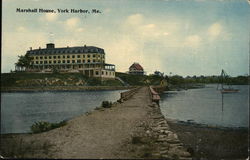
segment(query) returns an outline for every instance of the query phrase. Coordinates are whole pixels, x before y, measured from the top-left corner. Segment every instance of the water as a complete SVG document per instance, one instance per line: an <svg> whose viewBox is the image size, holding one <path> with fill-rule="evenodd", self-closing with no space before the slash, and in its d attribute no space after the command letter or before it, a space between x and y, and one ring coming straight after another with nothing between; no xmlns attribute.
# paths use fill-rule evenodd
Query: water
<svg viewBox="0 0 250 160"><path fill-rule="evenodd" d="M6 93L2 93L1 98L1 133L25 133L30 132L30 126L35 122L39 121L58 122L69 119L87 112L92 110L96 107L101 105L102 101L117 101L120 97L120 93L124 91L120 90L117 90L115 91L94 91L72 92L26 92Z"/></svg>
<svg viewBox="0 0 250 160"><path fill-rule="evenodd" d="M161 108L162 112L167 118L176 119L183 121L193 120L194 122L204 124L227 127L248 127L249 109L249 85L241 85L233 86L233 87L241 90L237 93L223 94L223 106L222 103L222 95L220 91L216 90L217 85L206 85L206 88L196 89L192 89L183 91L169 92L164 93L161 97L162 99L160 103Z"/></svg>

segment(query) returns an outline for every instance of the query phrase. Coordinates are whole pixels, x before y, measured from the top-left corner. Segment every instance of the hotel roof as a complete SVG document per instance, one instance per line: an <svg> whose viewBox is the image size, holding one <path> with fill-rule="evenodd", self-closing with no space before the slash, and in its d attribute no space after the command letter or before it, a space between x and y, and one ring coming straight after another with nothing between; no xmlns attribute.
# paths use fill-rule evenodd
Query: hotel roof
<svg viewBox="0 0 250 160"><path fill-rule="evenodd" d="M90 53L94 53L105 54L104 49L93 46L88 46L84 45L86 46L67 47L61 48L52 48L47 46L47 48L41 48L27 51L27 54L30 55L41 55L45 54L48 55L55 54L79 54Z"/></svg>

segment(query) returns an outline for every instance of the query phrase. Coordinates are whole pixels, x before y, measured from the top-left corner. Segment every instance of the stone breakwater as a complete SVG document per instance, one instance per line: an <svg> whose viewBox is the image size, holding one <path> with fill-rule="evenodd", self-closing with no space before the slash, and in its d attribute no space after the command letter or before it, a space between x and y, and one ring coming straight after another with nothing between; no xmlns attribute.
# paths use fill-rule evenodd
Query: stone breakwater
<svg viewBox="0 0 250 160"><path fill-rule="evenodd" d="M185 160L192 159L190 154L180 141L177 134L171 131L171 129L168 124L166 119L164 117L161 112L160 107L157 103L151 101L151 104L148 105L149 109L147 113L147 120L141 123L139 126L141 129L134 132L132 136L132 141L135 137L140 143L144 143L150 151L145 155L141 158L151 157L149 158L155 158L176 159L181 159ZM149 92L153 91L149 88Z"/></svg>
<svg viewBox="0 0 250 160"><path fill-rule="evenodd" d="M150 119L150 124L149 128L146 132L146 133L150 139L151 138L156 145L156 147L152 154L153 157L159 158L180 159L192 159L190 154L183 146L176 133L172 132L166 120L162 114L160 110L160 106L155 103L151 103L153 104L149 107L153 107L151 113L149 113Z"/></svg>

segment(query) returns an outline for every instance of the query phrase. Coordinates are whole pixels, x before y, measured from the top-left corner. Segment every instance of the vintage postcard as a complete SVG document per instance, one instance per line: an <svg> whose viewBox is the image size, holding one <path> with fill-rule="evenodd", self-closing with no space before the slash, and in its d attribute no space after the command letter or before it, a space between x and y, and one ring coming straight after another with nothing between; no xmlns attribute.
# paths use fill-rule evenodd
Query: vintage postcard
<svg viewBox="0 0 250 160"><path fill-rule="evenodd" d="M2 0L1 92L1 135L0 154L1 158L92 159L160 159L188 160L195 159L249 159L249 74L250 16L249 12L250 4L249 0Z"/></svg>

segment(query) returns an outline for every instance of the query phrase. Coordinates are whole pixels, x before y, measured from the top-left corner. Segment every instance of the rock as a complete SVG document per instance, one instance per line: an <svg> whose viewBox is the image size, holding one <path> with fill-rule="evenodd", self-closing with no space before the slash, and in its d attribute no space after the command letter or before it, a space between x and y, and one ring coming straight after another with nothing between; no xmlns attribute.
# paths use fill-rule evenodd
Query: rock
<svg viewBox="0 0 250 160"><path fill-rule="evenodd" d="M167 154L165 154L160 156L163 158L170 159L173 159Z"/></svg>
<svg viewBox="0 0 250 160"><path fill-rule="evenodd" d="M164 147L162 148L166 147L168 150L170 146L170 144L166 142L164 142L160 145Z"/></svg>
<svg viewBox="0 0 250 160"><path fill-rule="evenodd" d="M178 139L178 136L174 133L169 133L168 136L169 139Z"/></svg>
<svg viewBox="0 0 250 160"><path fill-rule="evenodd" d="M179 143L181 142L177 139L171 139L167 138L167 142L171 144L174 144Z"/></svg>
<svg viewBox="0 0 250 160"><path fill-rule="evenodd" d="M175 144L170 144L170 147L174 147L179 148L177 147L182 147L184 145L181 143L177 143Z"/></svg>
<svg viewBox="0 0 250 160"><path fill-rule="evenodd" d="M158 137L159 139L168 137L165 135L159 135Z"/></svg>
<svg viewBox="0 0 250 160"><path fill-rule="evenodd" d="M161 156L160 153L152 153L152 156L155 157L160 157Z"/></svg>
<svg viewBox="0 0 250 160"><path fill-rule="evenodd" d="M164 117L161 115L152 117L154 119L160 119Z"/></svg>
<svg viewBox="0 0 250 160"><path fill-rule="evenodd" d="M169 150L169 147L163 146L165 147L161 147L160 150L161 151Z"/></svg>
<svg viewBox="0 0 250 160"><path fill-rule="evenodd" d="M162 130L167 130L169 128L165 127L158 126L158 127L153 128L153 131L159 131L160 132Z"/></svg>
<svg viewBox="0 0 250 160"><path fill-rule="evenodd" d="M166 142L167 140L167 138L159 138L155 141L160 142Z"/></svg>
<svg viewBox="0 0 250 160"><path fill-rule="evenodd" d="M165 130L164 133L168 135L170 132L171 134L171 131Z"/></svg>
<svg viewBox="0 0 250 160"><path fill-rule="evenodd" d="M163 150L165 151L160 151L160 154L163 155L168 153L168 150Z"/></svg>
<svg viewBox="0 0 250 160"><path fill-rule="evenodd" d="M160 130L160 133L165 133L165 130Z"/></svg>
<svg viewBox="0 0 250 160"><path fill-rule="evenodd" d="M148 130L147 129L146 134L150 134L150 131Z"/></svg>
<svg viewBox="0 0 250 160"><path fill-rule="evenodd" d="M161 120L161 121L157 123L158 125L162 124L166 124L166 121L165 120Z"/></svg>

